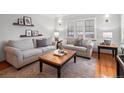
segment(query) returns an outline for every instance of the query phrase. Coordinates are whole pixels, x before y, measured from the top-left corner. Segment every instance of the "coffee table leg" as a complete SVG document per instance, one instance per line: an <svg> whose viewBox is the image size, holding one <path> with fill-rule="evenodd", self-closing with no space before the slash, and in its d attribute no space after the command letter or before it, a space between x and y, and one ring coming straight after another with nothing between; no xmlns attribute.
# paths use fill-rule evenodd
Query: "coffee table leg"
<svg viewBox="0 0 124 93"><path fill-rule="evenodd" d="M40 72L42 72L43 66L43 62L40 62Z"/></svg>
<svg viewBox="0 0 124 93"><path fill-rule="evenodd" d="M61 76L61 67L57 67L57 75L59 79Z"/></svg>
<svg viewBox="0 0 124 93"><path fill-rule="evenodd" d="M76 55L74 55L74 63L76 63Z"/></svg>

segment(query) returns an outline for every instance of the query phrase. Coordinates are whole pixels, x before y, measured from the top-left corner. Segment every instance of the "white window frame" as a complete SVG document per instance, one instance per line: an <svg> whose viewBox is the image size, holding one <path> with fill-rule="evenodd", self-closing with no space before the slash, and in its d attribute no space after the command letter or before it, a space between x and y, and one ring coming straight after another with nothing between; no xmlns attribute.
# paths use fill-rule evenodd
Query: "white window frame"
<svg viewBox="0 0 124 93"><path fill-rule="evenodd" d="M87 20L94 20L94 38L88 38L86 39L96 40L96 35L97 37L96 32L96 18L85 18L81 19L69 20L67 23L67 38L68 36L68 26L70 22L74 24L74 37L77 37L76 24L76 22L81 21L85 22L86 19ZM84 25L83 32L85 36L85 24L84 22Z"/></svg>

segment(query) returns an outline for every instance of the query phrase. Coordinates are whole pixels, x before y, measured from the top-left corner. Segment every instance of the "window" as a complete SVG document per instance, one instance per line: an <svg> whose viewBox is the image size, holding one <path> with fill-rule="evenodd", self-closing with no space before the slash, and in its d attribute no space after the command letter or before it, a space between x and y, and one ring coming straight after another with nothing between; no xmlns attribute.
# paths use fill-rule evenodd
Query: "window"
<svg viewBox="0 0 124 93"><path fill-rule="evenodd" d="M95 38L94 23L94 20L92 19L87 19L89 20L85 20L85 38Z"/></svg>
<svg viewBox="0 0 124 93"><path fill-rule="evenodd" d="M68 37L72 36L70 37L84 37L90 39L96 39L95 36L96 36L95 33L96 35L95 30L95 18L90 18L86 19L83 19L73 20L73 22L71 21L68 22L68 26L67 35Z"/></svg>
<svg viewBox="0 0 124 93"><path fill-rule="evenodd" d="M68 25L68 29L67 34L68 37L74 37L74 25L71 21Z"/></svg>
<svg viewBox="0 0 124 93"><path fill-rule="evenodd" d="M112 32L103 32L103 39L112 39Z"/></svg>
<svg viewBox="0 0 124 93"><path fill-rule="evenodd" d="M77 20L75 23L75 27L76 37L83 37L84 31L84 21L82 20Z"/></svg>

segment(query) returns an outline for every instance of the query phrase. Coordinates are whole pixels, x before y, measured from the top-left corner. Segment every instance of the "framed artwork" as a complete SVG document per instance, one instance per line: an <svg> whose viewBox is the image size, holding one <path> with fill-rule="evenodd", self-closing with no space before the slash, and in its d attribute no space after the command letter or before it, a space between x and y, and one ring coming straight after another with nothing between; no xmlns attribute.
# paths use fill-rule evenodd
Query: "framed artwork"
<svg viewBox="0 0 124 93"><path fill-rule="evenodd" d="M20 25L24 25L24 20L20 18L18 20L18 24Z"/></svg>
<svg viewBox="0 0 124 93"><path fill-rule="evenodd" d="M29 26L33 24L32 23L31 17L24 16L23 18L24 20L24 24Z"/></svg>
<svg viewBox="0 0 124 93"><path fill-rule="evenodd" d="M25 31L25 35L28 36L32 36L32 30L30 29L26 29Z"/></svg>
<svg viewBox="0 0 124 93"><path fill-rule="evenodd" d="M38 36L39 34L40 33L36 30L32 31L32 33L33 36Z"/></svg>

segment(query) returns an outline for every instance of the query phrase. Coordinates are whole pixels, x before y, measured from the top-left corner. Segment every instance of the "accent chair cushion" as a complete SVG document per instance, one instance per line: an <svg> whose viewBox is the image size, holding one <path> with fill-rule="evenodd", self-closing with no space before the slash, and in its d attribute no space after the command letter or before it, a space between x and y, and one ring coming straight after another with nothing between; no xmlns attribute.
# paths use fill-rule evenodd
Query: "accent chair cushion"
<svg viewBox="0 0 124 93"><path fill-rule="evenodd" d="M9 42L9 46L17 48L21 50L25 50L34 48L33 42L32 39L25 39L21 40L10 40Z"/></svg>
<svg viewBox="0 0 124 93"><path fill-rule="evenodd" d="M63 46L64 48L73 50L80 51L86 51L88 49L85 47L83 47L71 45L68 44Z"/></svg>

